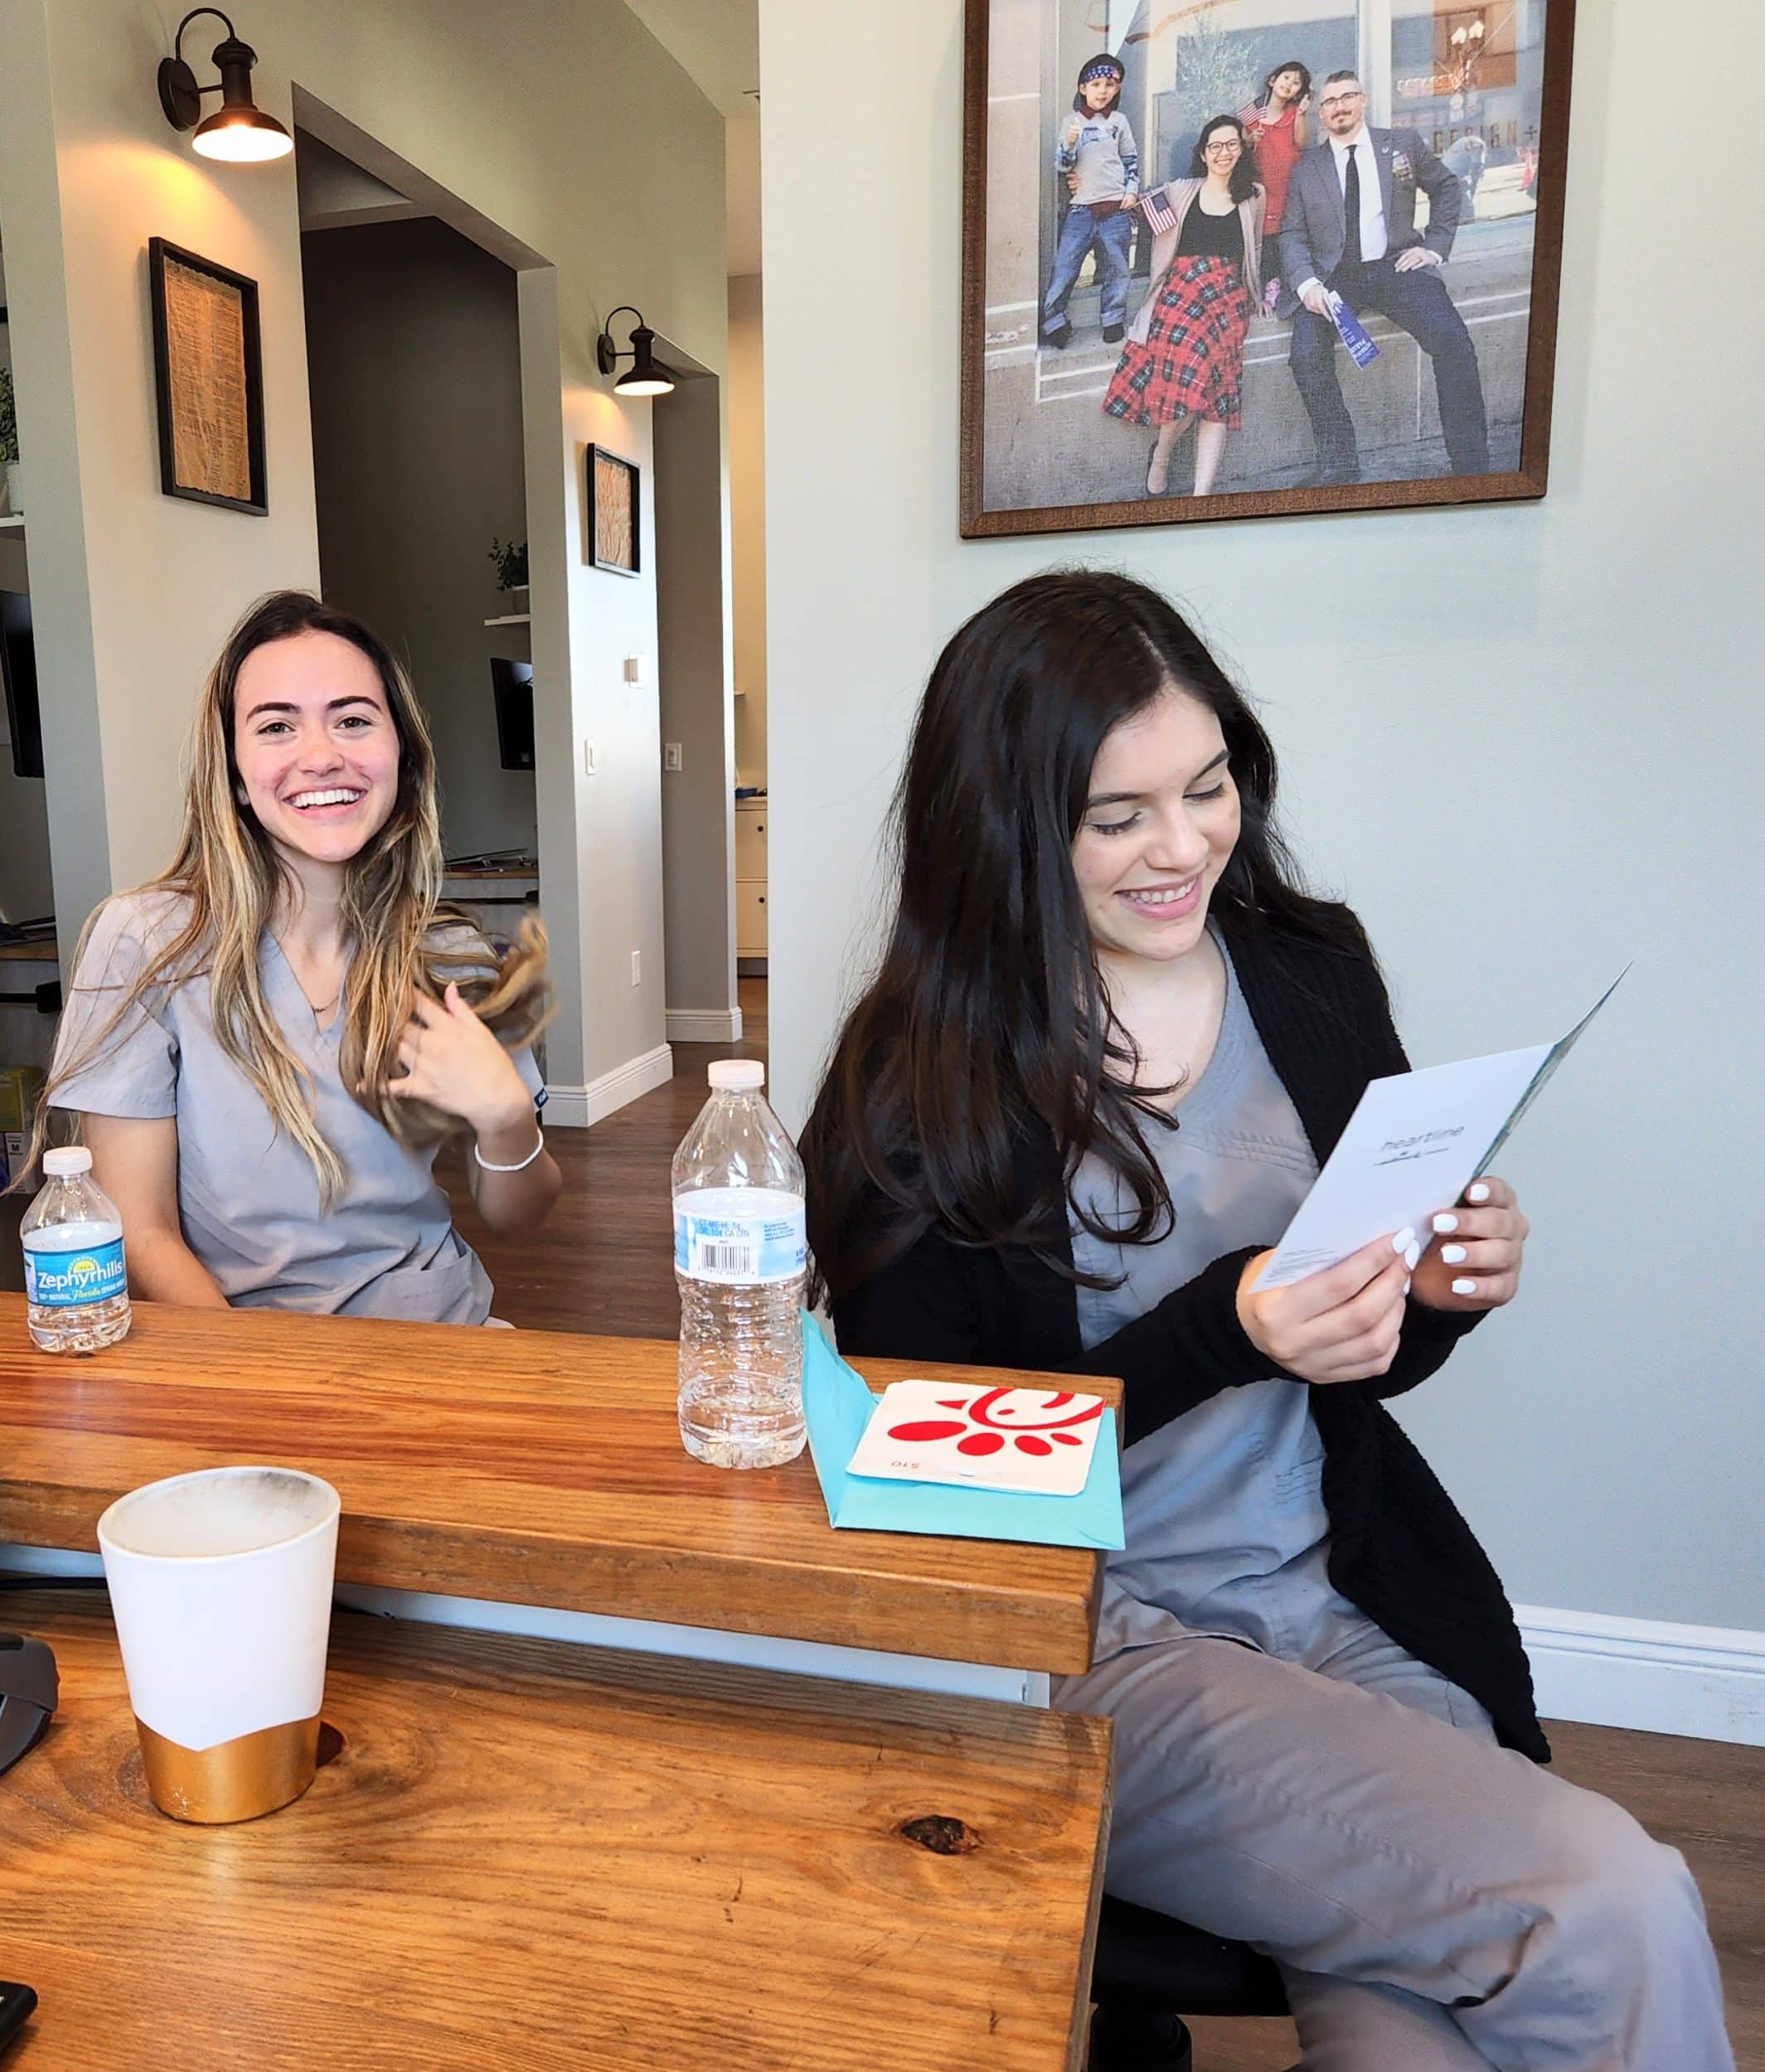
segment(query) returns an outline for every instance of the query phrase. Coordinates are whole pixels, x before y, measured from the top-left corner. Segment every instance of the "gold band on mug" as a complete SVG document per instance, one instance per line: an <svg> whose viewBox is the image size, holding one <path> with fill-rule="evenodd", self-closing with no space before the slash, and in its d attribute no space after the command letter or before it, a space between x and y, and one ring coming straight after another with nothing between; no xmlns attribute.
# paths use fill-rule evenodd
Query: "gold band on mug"
<svg viewBox="0 0 1765 2072"><path fill-rule="evenodd" d="M254 1819L291 1803L305 1791L314 1778L320 1718L311 1718L262 1729L196 1752L162 1736L136 1718L149 1794L158 1810L178 1820L204 1824L223 1824Z"/></svg>

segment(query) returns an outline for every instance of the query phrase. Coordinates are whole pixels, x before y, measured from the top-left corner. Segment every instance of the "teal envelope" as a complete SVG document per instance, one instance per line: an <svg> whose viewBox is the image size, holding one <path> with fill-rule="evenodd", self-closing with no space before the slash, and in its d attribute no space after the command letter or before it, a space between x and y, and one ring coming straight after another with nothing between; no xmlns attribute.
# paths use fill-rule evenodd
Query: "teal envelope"
<svg viewBox="0 0 1765 2072"><path fill-rule="evenodd" d="M1115 1549L1124 1546L1115 1412L1105 1408L1087 1484L1076 1497L1063 1497L877 1479L850 1474L848 1464L879 1400L855 1371L840 1358L812 1317L802 1318L802 1393L810 1450L832 1526L836 1527Z"/></svg>

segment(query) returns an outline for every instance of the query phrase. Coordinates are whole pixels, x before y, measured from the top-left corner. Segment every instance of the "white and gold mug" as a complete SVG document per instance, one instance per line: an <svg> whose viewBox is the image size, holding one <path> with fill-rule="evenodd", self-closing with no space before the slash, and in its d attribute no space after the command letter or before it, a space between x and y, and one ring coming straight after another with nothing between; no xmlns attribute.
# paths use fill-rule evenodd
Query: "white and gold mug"
<svg viewBox="0 0 1765 2072"><path fill-rule="evenodd" d="M180 1820L213 1824L252 1819L292 1802L309 1786L315 1771L341 1503L334 1488L302 1471L258 1465L203 1470L153 1483L117 1499L99 1521L98 1537L150 1795L161 1811Z"/></svg>

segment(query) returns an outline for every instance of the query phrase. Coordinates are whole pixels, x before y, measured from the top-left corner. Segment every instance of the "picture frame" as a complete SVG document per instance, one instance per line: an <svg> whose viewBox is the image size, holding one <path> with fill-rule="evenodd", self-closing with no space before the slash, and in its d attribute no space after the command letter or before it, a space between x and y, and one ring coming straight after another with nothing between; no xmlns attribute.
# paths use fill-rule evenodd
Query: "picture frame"
<svg viewBox="0 0 1765 2072"><path fill-rule="evenodd" d="M592 443L585 448L584 473L588 520L588 559L595 569L634 578L642 573L640 472L637 463Z"/></svg>
<svg viewBox="0 0 1765 2072"><path fill-rule="evenodd" d="M148 267L154 352L161 487L166 495L255 515L268 514L259 285L247 277L156 236L148 242Z"/></svg>
<svg viewBox="0 0 1765 2072"><path fill-rule="evenodd" d="M1179 9L1108 13L1123 32L1113 58L1089 18L1055 0L966 0L960 368L959 533L967 538L1540 498L1547 487L1575 12L1573 0L1481 6L1450 0L1202 0ZM1182 260L1152 277L1160 243L1144 212L1152 191L1167 220L1190 179L1202 128L1229 115L1261 155L1266 70L1292 56L1312 73L1306 150L1323 145L1321 89L1328 74L1351 69L1364 97L1366 141L1412 139L1379 156L1392 271L1408 242L1451 244L1445 268L1429 267L1454 312L1443 322L1473 346L1483 423L1466 405L1461 345L1437 354L1376 304L1360 311L1381 360L1362 366L1294 301L1279 314L1246 298L1238 374L1187 412L1173 403L1178 382L1135 390L1150 361L1186 380L1187 357L1168 348L1201 310L1190 302L1127 362L1142 303L1162 324ZM1100 56L1113 63L1139 165L1124 306L1105 311L1103 298L1123 273L1120 228L1093 236L1060 302L1082 220L1062 256L1084 171L1093 222L1108 220L1108 141L1076 75ZM1354 473L1324 447L1339 420L1302 391L1287 361L1298 325L1313 326L1347 406ZM1238 408L1209 438L1215 473L1199 495L1205 411L1235 392ZM1257 271L1279 276L1283 251L1310 252L1304 206ZM1158 491L1157 410L1182 417ZM1327 193L1318 162L1304 175L1314 222ZM1079 136L1066 177L1055 157L1075 118ZM1439 167L1458 182L1455 206Z"/></svg>

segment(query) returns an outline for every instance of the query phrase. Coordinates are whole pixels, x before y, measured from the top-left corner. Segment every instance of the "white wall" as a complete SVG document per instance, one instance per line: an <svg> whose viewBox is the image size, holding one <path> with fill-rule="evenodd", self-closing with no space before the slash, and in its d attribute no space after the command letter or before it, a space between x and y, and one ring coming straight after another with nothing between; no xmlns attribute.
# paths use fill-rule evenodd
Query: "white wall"
<svg viewBox="0 0 1765 2072"><path fill-rule="evenodd" d="M671 1028L682 1040L730 1038L737 1033L733 881L735 754L731 710L728 514L722 424L722 385L706 379L685 379L652 421L658 611L658 704L662 739L681 748L680 768L663 772L662 798L667 996Z"/></svg>
<svg viewBox="0 0 1765 2072"><path fill-rule="evenodd" d="M231 619L259 591L318 579L293 163L225 168L196 159L159 116L153 82L174 21L146 0L0 0L0 212L6 222L22 435L30 443L38 644L55 651L63 694L45 718L57 898L70 929L106 890L148 874L168 854L178 809L177 750L196 686ZM648 404L615 405L594 366L593 343L605 312L629 301L704 366L722 370L725 324L722 119L619 0L512 0L495 11L455 0L410 9L387 0L288 0L239 25L259 51L259 104L291 123L295 87L433 182L457 223L525 253L521 307L551 315L554 334L522 357L530 536L553 535L534 569L534 661L564 693L546 729L557 764L539 786L548 906L571 976L548 1049L554 1076L593 1082L662 1047L660 835L653 681L653 588L590 570L582 552L581 441L592 435L647 462ZM162 497L158 491L144 247L158 233L257 278L264 322L270 515L259 519ZM650 690L628 697L618 664L634 646L651 657ZM602 778L581 775L580 738L601 727L611 753ZM634 991L628 976L633 947L652 978Z"/></svg>
<svg viewBox="0 0 1765 2072"><path fill-rule="evenodd" d="M1283 758L1287 806L1320 878L1354 901L1382 951L1413 1053L1426 1061L1544 1038L1565 1029L1627 956L1638 966L1505 1159L1536 1225L1521 1303L1485 1327L1404 1412L1523 1601L1714 1626L1764 1627L1765 1532L1757 1493L1765 1422L1751 1266L1763 1162L1760 782L1765 737L1753 588L1764 545L1755 477L1765 418L1757 368L1761 278L1734 260L1732 211L1690 207L1651 144L1670 114L1704 104L1710 51L1747 48L1754 22L1740 0L1709 0L1694 36L1671 33L1647 0L1583 7L1578 34L1551 489L1541 504L1154 529L1100 537L962 543L957 535L961 0L914 0L848 14L834 50L813 0L761 0L764 126L772 825L772 1047L778 1100L796 1124L841 1001L842 962L881 898L873 845L918 690L938 646L968 610L1029 570L1079 558L1129 569L1184 598L1261 703ZM1748 192L1753 147L1743 128L1701 126L1697 187L1709 196ZM1668 278L1710 291L1675 303Z"/></svg>
<svg viewBox="0 0 1765 2072"><path fill-rule="evenodd" d="M767 579L764 327L761 276L754 274L732 277L729 283L729 464L735 674L736 768L742 784L764 786L767 781Z"/></svg>

